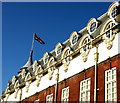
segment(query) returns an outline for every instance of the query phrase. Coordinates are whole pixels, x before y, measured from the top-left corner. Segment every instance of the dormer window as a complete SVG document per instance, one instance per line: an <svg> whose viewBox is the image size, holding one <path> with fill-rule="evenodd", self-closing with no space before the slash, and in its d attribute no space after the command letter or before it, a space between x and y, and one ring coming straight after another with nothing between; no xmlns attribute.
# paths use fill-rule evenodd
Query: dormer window
<svg viewBox="0 0 120 103"><path fill-rule="evenodd" d="M53 72L54 74L54 69L55 67L53 63L54 63L54 59L55 58L51 57L48 64L49 69L48 70L49 80L53 79L52 78Z"/></svg>
<svg viewBox="0 0 120 103"><path fill-rule="evenodd" d="M57 55L61 54L62 48L60 45L57 50Z"/></svg>
<svg viewBox="0 0 120 103"><path fill-rule="evenodd" d="M106 36L107 38L111 38L113 34L113 30L109 30L111 28L115 25L115 23L111 22L106 27L105 31L107 31L106 33ZM107 31L108 29L109 31Z"/></svg>
<svg viewBox="0 0 120 103"><path fill-rule="evenodd" d="M81 54L84 62L86 62L88 57L89 51L90 53L91 46L92 45L87 43L90 43L90 36L88 34L84 36L83 37L80 43L80 49L81 47L80 52Z"/></svg>
<svg viewBox="0 0 120 103"><path fill-rule="evenodd" d="M70 54L70 50L67 50L64 55L65 59L65 61L67 64L70 60L70 57L68 55Z"/></svg>
<svg viewBox="0 0 120 103"><path fill-rule="evenodd" d="M25 78L25 71L22 75L22 78Z"/></svg>
<svg viewBox="0 0 120 103"><path fill-rule="evenodd" d="M83 51L86 52L87 50L89 50L89 44L87 44L90 40L89 38L87 38L83 42L84 47L83 47ZM86 44L87 44L87 45Z"/></svg>
<svg viewBox="0 0 120 103"><path fill-rule="evenodd" d="M56 56L60 55L62 51L62 44L60 43L58 43L55 48L55 50Z"/></svg>
<svg viewBox="0 0 120 103"><path fill-rule="evenodd" d="M26 69L23 69L21 75L23 80L23 78L25 78L26 71L24 70Z"/></svg>
<svg viewBox="0 0 120 103"><path fill-rule="evenodd" d="M35 61L33 64L33 72L36 71L36 70L38 66L38 64L36 60Z"/></svg>
<svg viewBox="0 0 120 103"><path fill-rule="evenodd" d="M77 35L74 35L72 41L73 46L77 41L78 39Z"/></svg>
<svg viewBox="0 0 120 103"><path fill-rule="evenodd" d="M111 14L111 15L114 19L117 15L117 6L115 6L112 11Z"/></svg>
<svg viewBox="0 0 120 103"><path fill-rule="evenodd" d="M96 28L96 22L93 22L90 26L90 32L94 32Z"/></svg>
<svg viewBox="0 0 120 103"><path fill-rule="evenodd" d="M75 45L77 43L78 39L78 35L76 31L74 31L70 36L70 40L71 46Z"/></svg>
<svg viewBox="0 0 120 103"><path fill-rule="evenodd" d="M49 54L46 52L43 57L44 64L48 63L49 59Z"/></svg>
<svg viewBox="0 0 120 103"><path fill-rule="evenodd" d="M72 52L70 47L66 47L63 52L62 55L63 62L62 60L64 67L64 71L67 72L68 68L69 65L72 58L72 56L70 55Z"/></svg>
<svg viewBox="0 0 120 103"><path fill-rule="evenodd" d="M90 19L87 25L87 29L89 34L91 34L95 32L98 26L98 22L95 18L91 18L93 19Z"/></svg>
<svg viewBox="0 0 120 103"><path fill-rule="evenodd" d="M102 32L101 30L102 33L105 32L104 36L103 34L104 41L108 50L110 50L111 49L113 45L113 41L115 37L116 34L113 29L110 28L113 28L116 24L116 23L114 19L109 19L105 24L103 27Z"/></svg>
<svg viewBox="0 0 120 103"><path fill-rule="evenodd" d="M45 58L45 64L48 62L49 58L48 54Z"/></svg>
<svg viewBox="0 0 120 103"><path fill-rule="evenodd" d="M118 2L113 2L110 6L107 13L110 18L116 19L117 13L117 8L119 4Z"/></svg>

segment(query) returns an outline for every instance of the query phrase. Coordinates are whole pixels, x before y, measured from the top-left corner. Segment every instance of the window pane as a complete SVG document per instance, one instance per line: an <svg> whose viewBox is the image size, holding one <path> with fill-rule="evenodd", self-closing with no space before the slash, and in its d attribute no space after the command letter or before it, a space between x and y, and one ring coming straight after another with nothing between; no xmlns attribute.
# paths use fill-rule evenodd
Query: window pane
<svg viewBox="0 0 120 103"><path fill-rule="evenodd" d="M81 87L80 94L81 95L80 100L83 101L90 101L90 79L85 80L81 81L80 86Z"/></svg>
<svg viewBox="0 0 120 103"><path fill-rule="evenodd" d="M96 22L93 22L90 27L90 32L93 32L96 28Z"/></svg>
<svg viewBox="0 0 120 103"><path fill-rule="evenodd" d="M117 98L116 93L116 70L114 68L112 69L107 70L105 74L105 78L109 77L108 78L108 79L105 80L105 86L106 84L105 88L106 87L105 91L106 89L105 96L107 97L105 101L113 101Z"/></svg>
<svg viewBox="0 0 120 103"><path fill-rule="evenodd" d="M67 87L63 89L62 90L62 101L68 101L69 95L69 88Z"/></svg>
<svg viewBox="0 0 120 103"><path fill-rule="evenodd" d="M76 43L78 38L77 39L77 35L74 35L72 39L72 44L75 44Z"/></svg>

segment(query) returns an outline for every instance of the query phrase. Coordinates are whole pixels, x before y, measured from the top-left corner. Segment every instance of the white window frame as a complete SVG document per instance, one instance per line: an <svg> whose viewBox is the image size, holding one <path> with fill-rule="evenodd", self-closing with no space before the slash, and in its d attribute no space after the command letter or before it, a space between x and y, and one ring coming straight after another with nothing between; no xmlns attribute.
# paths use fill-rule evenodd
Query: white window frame
<svg viewBox="0 0 120 103"><path fill-rule="evenodd" d="M112 28L115 24L113 21L111 21L106 25L105 31L106 33L105 33L105 37L107 40L108 38L112 39L114 33L113 33L113 30L109 30L108 32L106 32L109 29ZM108 37L108 34L109 34L110 37ZM107 33L109 33L107 34Z"/></svg>
<svg viewBox="0 0 120 103"><path fill-rule="evenodd" d="M95 18L91 18L88 23L87 26L88 33L90 34L90 35L96 31L98 26L98 22ZM94 29L95 30L91 31L91 27L93 23L96 23L95 27L94 25Z"/></svg>
<svg viewBox="0 0 120 103"><path fill-rule="evenodd" d="M77 43L78 39L78 35L76 34L74 34L71 41L71 45L73 46ZM75 37L76 35L76 39Z"/></svg>
<svg viewBox="0 0 120 103"><path fill-rule="evenodd" d="M55 48L56 57L60 55L62 52L63 47L61 43L58 43ZM59 52L58 53L58 51L59 51Z"/></svg>
<svg viewBox="0 0 120 103"><path fill-rule="evenodd" d="M49 55L46 55L44 60L44 64L48 63L49 59Z"/></svg>
<svg viewBox="0 0 120 103"><path fill-rule="evenodd" d="M61 103L65 102L66 103L69 101L69 86L67 87L62 89L61 99ZM65 92L65 98L64 95L64 90Z"/></svg>
<svg viewBox="0 0 120 103"><path fill-rule="evenodd" d="M90 87L91 87L91 78L85 79L85 80L83 80L80 82L80 98L79 99L80 102L82 102L82 98L81 97L82 95L81 95L82 93L85 93L85 96L84 97L85 97L85 100L83 100L84 101L90 102ZM85 86L85 90L82 90L82 83L84 83L85 82L85 85L83 85L83 86ZM88 98L86 100L87 92L89 92L89 101ZM90 83L89 85L87 83L88 80ZM88 89L86 88L87 87L87 85L89 86ZM83 87L84 88L84 87Z"/></svg>
<svg viewBox="0 0 120 103"><path fill-rule="evenodd" d="M112 15L113 9L120 4L118 3L120 2L115 1L117 2L113 2L110 6L107 12L107 15L111 18L115 19L116 17L117 16L113 17Z"/></svg>
<svg viewBox="0 0 120 103"><path fill-rule="evenodd" d="M114 67L110 69L105 71L105 101L117 101L117 82L116 82L116 67ZM110 86L110 87L108 87L108 89L107 89L107 86ZM114 92L112 90L116 90ZM107 98L107 95L108 95L108 98ZM107 75L109 75L107 76ZM115 73L115 74L114 73ZM115 76L115 77L114 76ZM113 78L114 77L114 78ZM114 85L113 84L114 84ZM109 93L108 93L109 92ZM114 95L114 96L113 96ZM110 97L109 97L110 96Z"/></svg>
<svg viewBox="0 0 120 103"><path fill-rule="evenodd" d="M61 54L62 50L62 46L60 44L57 48L56 54L57 56Z"/></svg>
<svg viewBox="0 0 120 103"><path fill-rule="evenodd" d="M53 103L53 93L51 94L46 96L46 103ZM50 101L49 99L50 97Z"/></svg>
<svg viewBox="0 0 120 103"><path fill-rule="evenodd" d="M77 42L78 41L78 37L79 37L78 33L75 31L71 33L69 40L70 40L71 46L74 46ZM75 36L76 36L76 37ZM74 37L75 37L75 38Z"/></svg>

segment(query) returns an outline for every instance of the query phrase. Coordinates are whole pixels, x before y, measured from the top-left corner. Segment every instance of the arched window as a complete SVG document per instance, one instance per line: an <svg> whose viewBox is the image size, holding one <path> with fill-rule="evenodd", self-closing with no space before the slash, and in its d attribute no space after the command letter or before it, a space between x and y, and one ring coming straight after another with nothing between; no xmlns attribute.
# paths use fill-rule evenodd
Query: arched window
<svg viewBox="0 0 120 103"><path fill-rule="evenodd" d="M66 50L64 55L65 61L65 63L68 63L70 61L70 57L68 55L70 54L70 50L68 50L70 49Z"/></svg>
<svg viewBox="0 0 120 103"><path fill-rule="evenodd" d="M74 31L70 36L70 40L71 46L75 45L77 43L78 39L78 35L76 31Z"/></svg>
<svg viewBox="0 0 120 103"><path fill-rule="evenodd" d="M45 65L47 63L49 59L49 55L46 55L45 60Z"/></svg>
<svg viewBox="0 0 120 103"><path fill-rule="evenodd" d="M56 56L60 55L62 51L62 44L60 43L58 43L55 48L55 50Z"/></svg>
<svg viewBox="0 0 120 103"><path fill-rule="evenodd" d="M26 72L25 68L24 70L23 68L21 73L22 79L25 78Z"/></svg>
<svg viewBox="0 0 120 103"><path fill-rule="evenodd" d="M110 6L107 13L110 18L116 19L117 13L117 6L120 4L117 2L113 2Z"/></svg>
<svg viewBox="0 0 120 103"><path fill-rule="evenodd" d="M116 18L117 14L117 6L116 6L112 9L111 16L114 18Z"/></svg>
<svg viewBox="0 0 120 103"><path fill-rule="evenodd" d="M71 47L66 47L63 51L62 56L63 62L62 60L64 67L64 71L67 72L68 68L69 65L72 58L72 56L70 55L72 52L70 48Z"/></svg>
<svg viewBox="0 0 120 103"><path fill-rule="evenodd" d="M49 59L49 54L46 52L43 57L44 64L48 63Z"/></svg>
<svg viewBox="0 0 120 103"><path fill-rule="evenodd" d="M57 55L61 54L62 48L61 44L59 47L58 45L57 51Z"/></svg>
<svg viewBox="0 0 120 103"><path fill-rule="evenodd" d="M116 33L114 33L113 29L110 28L113 28L116 24L116 23L114 19L108 19L110 20L106 21L105 25L103 27L102 32L101 30L102 33L105 32L104 36L103 34L104 41L108 50L110 50L112 47L114 38L115 38Z"/></svg>
<svg viewBox="0 0 120 103"><path fill-rule="evenodd" d="M52 78L52 74L53 76L55 66L53 64L55 61L53 57L51 57L48 64L49 70L48 68L49 80L53 79Z"/></svg>
<svg viewBox="0 0 120 103"><path fill-rule="evenodd" d="M86 44L90 42L90 40L87 36L84 40L82 45L84 45L83 50L85 52L89 50L90 48L89 44Z"/></svg>
<svg viewBox="0 0 120 103"><path fill-rule="evenodd" d="M92 22L90 26L90 32L94 32L96 28L97 23L96 22Z"/></svg>
<svg viewBox="0 0 120 103"><path fill-rule="evenodd" d="M80 48L80 52L82 56L84 62L86 62L88 57L88 55L90 51L91 47L90 40L90 36L89 35L85 35L85 37L84 35L79 45L81 49Z"/></svg>
<svg viewBox="0 0 120 103"><path fill-rule="evenodd" d="M91 18L88 23L87 26L88 33L91 34L95 32L98 26L98 22L95 18Z"/></svg>
<svg viewBox="0 0 120 103"><path fill-rule="evenodd" d="M105 32L106 38L112 38L113 34L114 34L112 28L110 31L109 29L113 27L115 24L114 22L110 21L106 26L104 32L105 30L106 34ZM109 31L108 32L108 30L109 30ZM106 31L107 31L107 32L106 33Z"/></svg>

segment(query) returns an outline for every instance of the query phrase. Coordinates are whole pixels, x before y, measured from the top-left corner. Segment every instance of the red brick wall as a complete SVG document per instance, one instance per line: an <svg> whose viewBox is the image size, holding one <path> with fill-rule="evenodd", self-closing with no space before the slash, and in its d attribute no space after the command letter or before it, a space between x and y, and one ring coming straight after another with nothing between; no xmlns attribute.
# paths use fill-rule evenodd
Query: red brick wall
<svg viewBox="0 0 120 103"><path fill-rule="evenodd" d="M90 93L90 100L93 101L94 101L94 78L95 80L94 76L95 72L94 66L90 68L71 77L63 81L58 84L58 92L57 101L61 101L61 97L62 89L69 86L69 101L79 101L80 89L80 81L84 80L85 78L87 79L87 78L91 78ZM98 94L98 101L105 101L105 70L106 70L110 69L110 60L111 62L111 68L114 67L116 67L117 76L116 74L117 80L117 101L120 101L120 87L119 89L120 85L120 55L118 55L103 62L99 63L98 68L98 89L99 87ZM53 99L55 99L55 85L52 87L50 87L32 96L28 98L23 100L24 101L33 101L37 99L40 99L40 101L46 101L46 96L52 93L53 93ZM86 73L86 77L85 77L84 73L85 75Z"/></svg>

